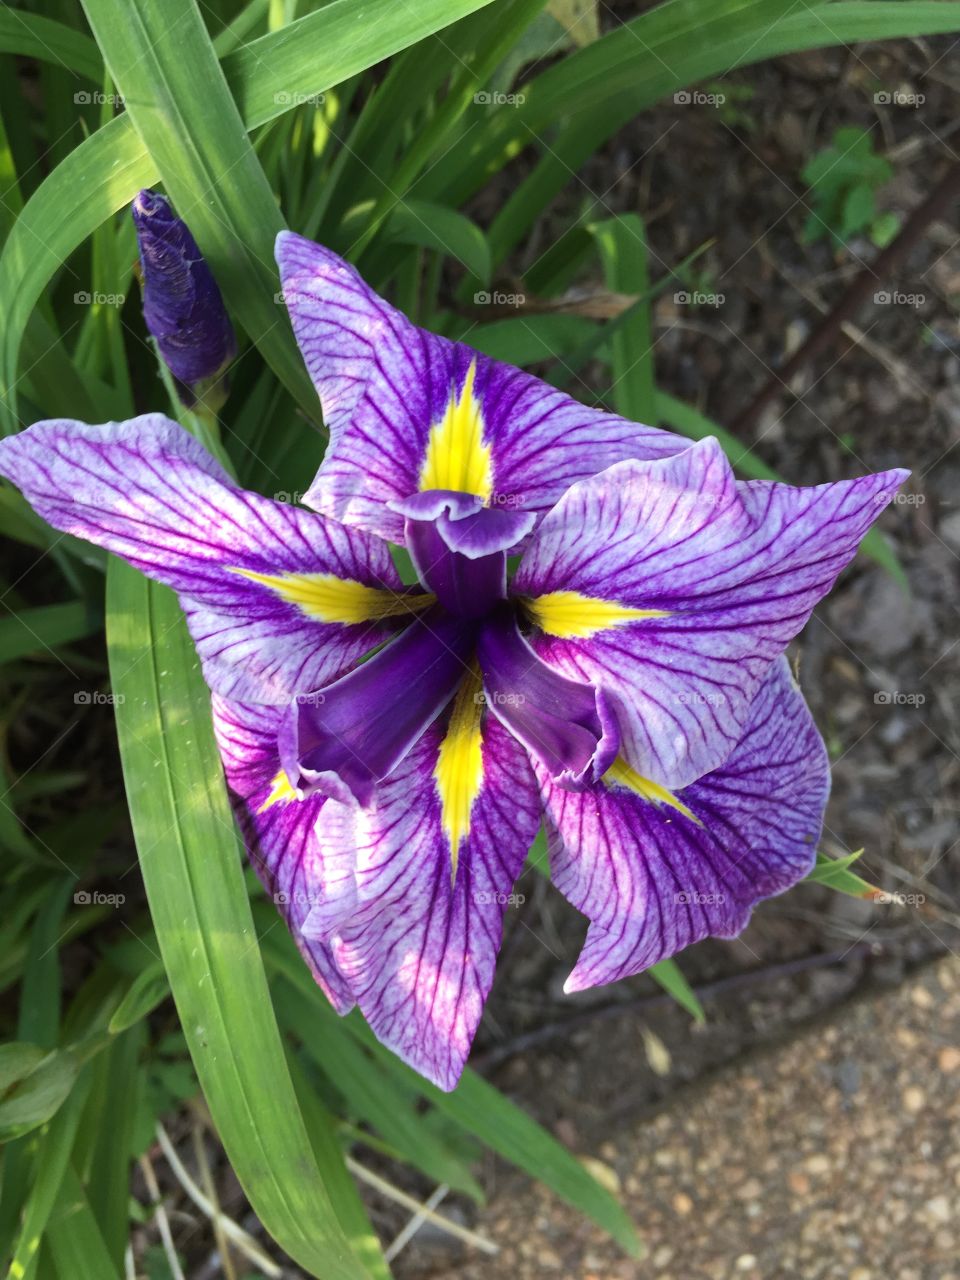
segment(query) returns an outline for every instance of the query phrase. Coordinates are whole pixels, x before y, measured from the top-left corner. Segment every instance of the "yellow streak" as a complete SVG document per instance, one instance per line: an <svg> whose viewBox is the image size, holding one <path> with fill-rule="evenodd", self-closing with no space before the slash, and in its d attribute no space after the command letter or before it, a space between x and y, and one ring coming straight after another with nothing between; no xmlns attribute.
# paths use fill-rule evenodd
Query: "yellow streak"
<svg viewBox="0 0 960 1280"><path fill-rule="evenodd" d="M693 812L669 790L636 772L621 756L617 756L614 762L606 772L603 779L608 785L613 784L626 788L645 799L659 805L665 805L676 810L697 824L703 825Z"/></svg>
<svg viewBox="0 0 960 1280"><path fill-rule="evenodd" d="M287 803L298 800L299 798L285 771L281 768L272 780L272 788L270 794L256 812L260 815L277 803Z"/></svg>
<svg viewBox="0 0 960 1280"><path fill-rule="evenodd" d="M230 571L270 589L286 602L296 606L311 619L329 623L356 624L409 613L419 613L435 602L435 597L425 594L403 595L384 588L377 588L349 579L341 579L332 574L312 573L283 573L271 575L232 566Z"/></svg>
<svg viewBox="0 0 960 1280"><path fill-rule="evenodd" d="M443 489L474 494L488 502L493 492L492 454L490 446L484 441L482 407L473 394L477 361L472 361L459 396L452 390L443 418L431 428L426 454L419 481L420 491Z"/></svg>
<svg viewBox="0 0 960 1280"><path fill-rule="evenodd" d="M546 633L562 638L586 638L601 630L639 620L670 616L669 611L628 607L615 601L592 597L573 590L563 590L524 600L524 606L532 621Z"/></svg>
<svg viewBox="0 0 960 1280"><path fill-rule="evenodd" d="M474 670L464 679L455 698L447 731L439 750L434 775L441 802L441 822L451 850L451 880L455 879L461 842L469 834L472 806L483 784L482 736L480 727L482 710L480 671Z"/></svg>

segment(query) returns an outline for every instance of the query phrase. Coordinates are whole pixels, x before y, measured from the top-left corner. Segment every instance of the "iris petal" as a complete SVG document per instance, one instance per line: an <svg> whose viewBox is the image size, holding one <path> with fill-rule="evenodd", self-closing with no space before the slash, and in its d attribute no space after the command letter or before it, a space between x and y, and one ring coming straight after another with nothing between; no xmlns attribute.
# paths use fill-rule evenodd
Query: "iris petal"
<svg viewBox="0 0 960 1280"><path fill-rule="evenodd" d="M650 784L638 786L620 769L587 791L575 794L558 788L537 765L547 816L552 874L555 885L591 922L584 948L565 987L569 992L605 984L641 971L707 936L733 937L743 930L756 902L782 892L807 873L813 863L829 787L829 765L825 748L785 661L777 660L754 702L740 742L724 764L674 795Z"/></svg>
<svg viewBox="0 0 960 1280"><path fill-rule="evenodd" d="M718 766L736 746L756 693L772 664L803 625L907 474L899 470L807 488L767 482L738 483L719 443L709 438L668 459L650 462L627 461L572 487L541 523L521 561L512 588L524 597L547 599L546 631L530 641L542 659L571 678L599 683L608 694L620 726L623 754L636 771L676 790ZM576 616L551 620L549 602L554 592L565 602L572 593L619 606L599 629L597 608L585 604L579 631Z"/></svg>
<svg viewBox="0 0 960 1280"><path fill-rule="evenodd" d="M403 533L403 518L387 505L427 487L463 489L490 501L540 514L549 509L571 483L624 459L668 456L686 446L681 437L590 408L532 376L416 326L368 287L353 267L328 249L285 231L275 245L285 300L302 355L319 393L332 444L305 501L319 511L399 543Z"/></svg>
<svg viewBox="0 0 960 1280"><path fill-rule="evenodd" d="M477 653L483 676L485 696L492 712L545 768L558 785L577 789L600 777L615 759L619 743L617 726L603 693L590 685L564 677L541 661L521 635L512 615L506 611L484 623L478 640Z"/></svg>
<svg viewBox="0 0 960 1280"><path fill-rule="evenodd" d="M54 527L107 548L179 594L210 687L239 701L285 703L299 690L315 688L336 676L393 631L378 615L353 610L354 625L340 625L333 613L322 622L267 584L281 579L288 584L305 575L350 581L333 592L338 598L403 599L404 590L385 543L300 508L241 490L196 439L162 414L149 414L124 422L94 426L68 420L47 420L0 442L0 472L19 486L32 506Z"/></svg>
<svg viewBox="0 0 960 1280"><path fill-rule="evenodd" d="M397 638L346 676L315 693L299 695L283 723L280 733L280 759L294 787L303 794L322 793L345 802L371 803L376 782L388 776L450 700L469 671L476 631L475 624L435 609L410 624Z"/></svg>

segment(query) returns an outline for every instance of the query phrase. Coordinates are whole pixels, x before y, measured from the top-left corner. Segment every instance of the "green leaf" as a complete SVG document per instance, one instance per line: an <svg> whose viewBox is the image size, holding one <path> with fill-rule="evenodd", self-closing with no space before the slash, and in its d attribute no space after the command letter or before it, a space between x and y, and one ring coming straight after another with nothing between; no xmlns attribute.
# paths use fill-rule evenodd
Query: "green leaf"
<svg viewBox="0 0 960 1280"><path fill-rule="evenodd" d="M638 423L651 423L656 415L652 328L649 303L634 308L628 320L618 328L611 341L611 363L614 380L612 398L616 412ZM634 214L626 214L594 225L591 230L596 240L608 288L617 292L644 296L649 292L648 257L645 227L640 217Z"/></svg>
<svg viewBox="0 0 960 1280"><path fill-rule="evenodd" d="M0 663L9 662L31 654L50 655L51 650L93 634L102 626L102 617L84 601L36 607L0 617Z"/></svg>
<svg viewBox="0 0 960 1280"><path fill-rule="evenodd" d="M117 707L118 730L129 805L153 923L191 1055L224 1148L256 1214L273 1237L303 1268L325 1280L353 1280L364 1275L336 1220L297 1105L269 995L246 891L239 847L212 732L208 697L190 638L173 594L114 560L108 574L108 641L114 690L125 698Z"/></svg>
<svg viewBox="0 0 960 1280"><path fill-rule="evenodd" d="M702 1006L675 959L667 959L653 965L646 971L679 1004L691 1014L695 1021L702 1023L706 1020Z"/></svg>
<svg viewBox="0 0 960 1280"><path fill-rule="evenodd" d="M103 77L103 62L95 42L88 36L48 17L4 6L0 11L0 53L11 53L53 63L99 84Z"/></svg>
<svg viewBox="0 0 960 1280"><path fill-rule="evenodd" d="M111 1034L119 1034L135 1024L150 1013L165 999L170 995L170 989L165 970L160 964L152 964L137 975L127 991L121 1003L110 1019L108 1029Z"/></svg>
<svg viewBox="0 0 960 1280"><path fill-rule="evenodd" d="M817 853L815 865L805 878L806 881L821 884L844 894L858 898L874 898L880 891L849 869L864 854L862 849L842 858L834 859L820 852Z"/></svg>
<svg viewBox="0 0 960 1280"><path fill-rule="evenodd" d="M132 114L126 112L110 121L67 155L29 199L0 254L0 296L6 309L0 339L0 424L7 433L17 426L15 392L19 351L28 318L42 292L77 247L106 220L162 175L134 126ZM242 126L249 131L288 110L303 96L316 95L462 15L482 8L489 0L418 0L417 6L397 6L394 0L372 0L365 6L365 26L359 32L354 0L334 0L317 12L240 48L224 60L223 69L242 116ZM157 84L157 59L152 60L153 102L140 79L138 36L129 30L138 17L127 4L114 6L128 30L118 33L116 55L141 102L136 116L150 114L148 135L166 133L164 156L178 172L213 167L212 188L192 188L181 211L193 224L197 208L218 188L225 157L206 153L167 157L190 139L170 135L170 124L181 112L165 97L173 85L187 94L180 105L193 101L196 84L205 83L204 111L189 113L195 126L212 113L205 81L178 74L174 81ZM216 237L217 259L222 246L239 253L239 261L213 262L220 284L230 281L230 293L248 293L241 271L249 252L261 254L255 278L273 277L270 227L279 227L279 214L272 202L264 224L255 226L251 250L224 229L210 226L211 213L204 218L202 249ZM317 407L301 367L294 372L292 342L284 319L268 341L314 415ZM209 86L226 113L216 129L219 135L235 129L229 140L231 154L244 153L236 129L236 109L226 101L218 67ZM165 56L176 60L182 51L187 28L178 26L167 8L162 16ZM253 189L256 198L242 221L245 228L265 208L262 175ZM205 33L188 64L210 69ZM114 9L102 3L98 8L109 37ZM262 296L252 301L252 324L265 316ZM196 14L186 11L188 27L196 34ZM266 300L273 298L277 286L272 282ZM242 315L250 311L241 297ZM253 169L248 155L243 169ZM238 174L229 187L236 192ZM113 58L113 39L106 42ZM211 207L220 210L221 196Z"/></svg>
<svg viewBox="0 0 960 1280"><path fill-rule="evenodd" d="M59 1109L70 1092L77 1078L78 1066L76 1058L68 1052L51 1051L30 1065L27 1046L17 1044L3 1048L14 1049L14 1055L3 1054L0 1070L7 1075L24 1070L24 1075L16 1076L0 1102L0 1144L20 1137L50 1120Z"/></svg>
<svg viewBox="0 0 960 1280"><path fill-rule="evenodd" d="M120 1273L115 1266L90 1206L85 1190L73 1166L68 1163L60 1188L56 1205L49 1221L46 1238L60 1280L120 1280Z"/></svg>
<svg viewBox="0 0 960 1280"><path fill-rule="evenodd" d="M438 203L408 198L395 208L386 225L385 234L387 241L431 249L455 258L485 285L489 283L491 272L491 254L485 235L475 223L457 211Z"/></svg>

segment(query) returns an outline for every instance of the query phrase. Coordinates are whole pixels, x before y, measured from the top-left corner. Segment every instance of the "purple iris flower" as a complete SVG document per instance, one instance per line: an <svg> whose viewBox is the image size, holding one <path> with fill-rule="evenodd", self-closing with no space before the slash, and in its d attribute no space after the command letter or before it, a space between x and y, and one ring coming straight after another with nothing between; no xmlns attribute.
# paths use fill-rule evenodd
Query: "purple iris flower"
<svg viewBox="0 0 960 1280"><path fill-rule="evenodd" d="M810 488L737 480L715 440L696 443L586 407L530 376L416 327L368 288L350 265L311 242L285 232L277 242L283 292L331 434L330 449L301 509L242 491L192 437L159 414L101 426L49 420L0 445L0 468L53 526L105 546L179 593L211 689L217 738L247 849L323 990L341 1013L358 1004L381 1041L445 1090L460 1076L492 981L507 901L542 821L546 823L554 883L591 923L567 990L579 990L636 973L707 935L735 936L758 900L788 888L812 866L830 781L824 747L782 655L907 473L899 470ZM404 588L391 557L390 542L409 550L420 586Z"/></svg>
<svg viewBox="0 0 960 1280"><path fill-rule="evenodd" d="M200 399L210 402L212 392L216 408L226 395L225 370L236 354L236 340L218 286L187 225L175 215L168 200L160 194L143 189L133 201L132 214L136 230L143 283L143 313L148 330L156 341L161 356L181 386L185 403L191 404Z"/></svg>

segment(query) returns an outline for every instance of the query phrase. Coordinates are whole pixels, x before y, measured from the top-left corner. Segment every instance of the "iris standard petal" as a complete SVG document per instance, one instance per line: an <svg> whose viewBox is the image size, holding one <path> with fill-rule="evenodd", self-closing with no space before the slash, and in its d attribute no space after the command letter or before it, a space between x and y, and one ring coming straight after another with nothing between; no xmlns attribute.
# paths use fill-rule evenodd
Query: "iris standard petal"
<svg viewBox="0 0 960 1280"><path fill-rule="evenodd" d="M210 686L223 695L246 701L286 703L297 690L315 688L332 679L396 628L390 618L407 618L428 600L407 596L384 543L310 512L241 490L202 446L179 425L156 413L124 422L93 426L67 420L45 421L0 442L0 473L16 483L35 510L56 528L103 546L179 593Z"/></svg>
<svg viewBox="0 0 960 1280"><path fill-rule="evenodd" d="M812 868L829 788L829 766L825 748L784 658L776 661L754 701L740 742L723 765L675 795L642 778L620 761L599 785L577 795L558 788L538 769L546 811L554 885L591 920L585 944L565 989L569 992L602 985L641 971L707 936L733 937L745 927L756 901L785 891Z"/></svg>
<svg viewBox="0 0 960 1280"><path fill-rule="evenodd" d="M435 609L410 623L397 638L346 676L314 693L299 695L281 725L280 754L286 772L295 788L305 793L320 792L344 802L371 803L375 783L388 776L450 700L469 672L477 629L473 623Z"/></svg>
<svg viewBox="0 0 960 1280"><path fill-rule="evenodd" d="M286 231L279 235L276 250L285 300L302 353L319 394L332 441L324 462L305 500L318 511L401 542L403 519L386 504L427 488L473 493L494 506L517 507L537 513L547 510L571 483L623 459L666 456L685 446L681 437L589 408L531 376L414 325L366 285L354 268L327 249Z"/></svg>
<svg viewBox="0 0 960 1280"><path fill-rule="evenodd" d="M620 746L616 721L601 689L563 676L540 660L519 632L513 613L506 610L484 622L477 644L477 655L483 678L484 695L493 714L544 767L559 786L578 789L601 777L614 759Z"/></svg>
<svg viewBox="0 0 960 1280"><path fill-rule="evenodd" d="M297 798L281 770L276 742L282 708L261 705L243 704L213 695L212 704L215 733L236 816L252 865L287 925L315 979L339 1014L346 1013L355 1004L349 985L337 967L330 948L320 940L304 938L300 929L310 911L322 905L324 889L331 877L333 866L325 866L314 830L324 803L323 797Z"/></svg>
<svg viewBox="0 0 960 1280"><path fill-rule="evenodd" d="M506 594L507 552L518 544L533 527L533 513L488 508L474 495L442 490L429 490L390 504L404 519L404 540L421 583L448 610L462 617L483 618Z"/></svg>
<svg viewBox="0 0 960 1280"><path fill-rule="evenodd" d="M375 803L368 809L327 801L316 832L326 857L356 856L357 910L347 921L318 912L303 927L327 941L376 1037L444 1091L454 1088L463 1070L492 980L510 894L538 828L540 812L536 786L524 749L494 720L487 717L480 728L477 683L465 686L449 716L429 728L391 776L377 788Z"/></svg>
<svg viewBox="0 0 960 1280"><path fill-rule="evenodd" d="M808 488L761 481L738 483L718 443L709 438L667 460L622 463L571 488L540 525L514 579L513 590L525 598L527 613L539 629L530 642L542 658L571 677L601 684L613 702L620 727L623 753L635 770L676 789L720 764L737 743L751 703L770 666L804 624L908 473L899 470Z"/></svg>

